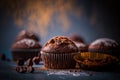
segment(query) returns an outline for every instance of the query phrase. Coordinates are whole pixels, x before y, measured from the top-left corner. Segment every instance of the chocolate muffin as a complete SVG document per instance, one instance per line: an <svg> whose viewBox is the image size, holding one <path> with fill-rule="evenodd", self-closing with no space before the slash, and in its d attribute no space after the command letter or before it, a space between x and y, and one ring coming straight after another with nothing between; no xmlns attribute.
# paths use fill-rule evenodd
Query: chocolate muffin
<svg viewBox="0 0 120 80"><path fill-rule="evenodd" d="M78 48L79 52L79 54L75 55L76 56L80 55L83 56L84 54L84 53L88 52L88 46L84 43L78 42L74 42ZM80 68L79 64L78 63L77 61L76 68ZM76 60L76 58L74 56L75 59L73 60Z"/></svg>
<svg viewBox="0 0 120 80"><path fill-rule="evenodd" d="M13 44L11 48L12 55L13 57L13 61L17 61L17 59L22 58L25 60L27 60L29 58L34 58L32 57L37 56L41 48L41 46L38 41L36 41L32 39L25 38L23 39L18 41L14 43Z"/></svg>
<svg viewBox="0 0 120 80"><path fill-rule="evenodd" d="M117 49L119 48L119 44L116 41L108 38L101 38L94 41L90 44L90 46L89 46L89 50L91 53L93 50L94 52L97 51L97 52L100 51L100 52L112 53L113 55L115 55L113 54L114 52L117 52ZM115 51L113 52L113 51ZM112 52L113 52L113 53Z"/></svg>
<svg viewBox="0 0 120 80"><path fill-rule="evenodd" d="M70 35L68 38L73 41L79 43L84 43L84 39L80 36L76 34L72 34L74 35Z"/></svg>
<svg viewBox="0 0 120 80"><path fill-rule="evenodd" d="M23 38L25 39L20 40L16 42L12 45L12 49L38 49L42 47L40 45L39 42L36 41L31 39Z"/></svg>
<svg viewBox="0 0 120 80"><path fill-rule="evenodd" d="M84 43L78 42L74 42L78 48L79 52L87 52L88 50L88 46Z"/></svg>
<svg viewBox="0 0 120 80"><path fill-rule="evenodd" d="M36 33L33 32L28 30L23 30L19 33L18 34L16 37L14 42L11 47L12 57L13 55L13 60L15 61L20 58L24 58L22 59L27 60L29 58L33 58L34 56L38 56L38 54L41 48L41 45L39 43L40 40Z"/></svg>
<svg viewBox="0 0 120 80"><path fill-rule="evenodd" d="M36 41L40 41L40 40L36 33L35 33L31 31L26 30L22 30L20 33L19 32L15 39L15 43L16 42L25 38L30 39L32 39Z"/></svg>
<svg viewBox="0 0 120 80"><path fill-rule="evenodd" d="M116 41L108 38L100 38L102 39L98 39L92 42L89 46L88 51L90 52L87 52L81 55L79 55L75 57L76 61L80 63L81 67L87 69L85 68L90 69L99 69L107 67L105 66L109 67L118 63L119 61L119 59L117 57L118 53L117 55L118 47L119 46L118 43Z"/></svg>
<svg viewBox="0 0 120 80"><path fill-rule="evenodd" d="M58 36L54 37L47 42L43 47L41 51L41 55L43 62L44 60L44 65L46 68L55 69L64 69L68 68L66 69L70 68L68 69L73 68L75 68L76 63L73 58L74 55L78 53L78 49L74 43L66 37L64 36Z"/></svg>

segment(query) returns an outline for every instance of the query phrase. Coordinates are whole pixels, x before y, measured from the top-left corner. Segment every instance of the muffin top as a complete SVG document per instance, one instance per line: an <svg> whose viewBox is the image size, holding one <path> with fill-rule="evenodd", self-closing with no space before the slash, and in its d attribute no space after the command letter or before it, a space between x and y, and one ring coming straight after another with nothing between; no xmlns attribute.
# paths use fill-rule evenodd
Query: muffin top
<svg viewBox="0 0 120 80"><path fill-rule="evenodd" d="M69 38L71 40L75 42L85 43L84 42L84 41L82 37L76 34L72 34L74 35L70 35Z"/></svg>
<svg viewBox="0 0 120 80"><path fill-rule="evenodd" d="M52 53L71 53L78 52L78 49L76 45L70 40L66 37L64 36L58 36L54 37L47 42L43 47L42 50L43 52Z"/></svg>
<svg viewBox="0 0 120 80"><path fill-rule="evenodd" d="M20 40L16 42L12 45L12 49L37 49L41 48L41 44L40 46L39 42L36 41L32 39L23 38L25 39Z"/></svg>
<svg viewBox="0 0 120 80"><path fill-rule="evenodd" d="M89 45L89 49L103 50L106 50L115 49L119 46L117 42L114 40L107 38L102 38L98 39L94 41Z"/></svg>
<svg viewBox="0 0 120 80"><path fill-rule="evenodd" d="M74 42L78 48L79 51L83 52L88 50L88 46L86 44L78 42Z"/></svg>
<svg viewBox="0 0 120 80"><path fill-rule="evenodd" d="M15 39L15 42L21 40L25 38L32 39L36 41L39 41L39 38L38 37L34 32L26 30L22 30L17 36Z"/></svg>

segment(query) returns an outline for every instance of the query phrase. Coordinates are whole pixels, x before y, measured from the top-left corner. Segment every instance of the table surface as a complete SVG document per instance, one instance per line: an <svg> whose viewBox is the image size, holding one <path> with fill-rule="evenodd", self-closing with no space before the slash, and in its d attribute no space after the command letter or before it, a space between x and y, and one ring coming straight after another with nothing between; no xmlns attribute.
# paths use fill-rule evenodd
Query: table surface
<svg viewBox="0 0 120 80"><path fill-rule="evenodd" d="M33 73L19 73L14 70L15 65L16 66L13 62L1 61L0 62L0 80L120 80L120 69L117 69L117 71L114 67L115 70L111 69L111 71L101 71L103 72L97 71L87 71L83 70L79 71L75 72L77 71L72 70L72 72L69 70L41 70L41 67L43 67L43 63L38 64L40 65L36 65L32 66L35 67L35 72Z"/></svg>

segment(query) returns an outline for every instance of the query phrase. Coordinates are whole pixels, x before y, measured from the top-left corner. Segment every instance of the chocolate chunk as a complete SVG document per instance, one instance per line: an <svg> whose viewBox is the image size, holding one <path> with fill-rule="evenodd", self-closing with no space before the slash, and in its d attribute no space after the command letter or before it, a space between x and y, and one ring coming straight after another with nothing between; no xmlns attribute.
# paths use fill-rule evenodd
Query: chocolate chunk
<svg viewBox="0 0 120 80"><path fill-rule="evenodd" d="M27 72L27 67L24 66L22 67L23 73Z"/></svg>
<svg viewBox="0 0 120 80"><path fill-rule="evenodd" d="M24 73L28 70L27 69L26 67L18 66L17 68L16 66L16 71L20 73Z"/></svg>
<svg viewBox="0 0 120 80"><path fill-rule="evenodd" d="M20 71L20 67L16 67L16 71L19 72Z"/></svg>
<svg viewBox="0 0 120 80"><path fill-rule="evenodd" d="M19 66L23 66L24 64L24 60L21 58L19 58L17 62L18 67Z"/></svg>
<svg viewBox="0 0 120 80"><path fill-rule="evenodd" d="M39 64L40 60L40 58L39 57L34 57L32 60L35 64Z"/></svg>
<svg viewBox="0 0 120 80"><path fill-rule="evenodd" d="M4 54L0 54L0 59L2 60L6 60L6 55Z"/></svg>
<svg viewBox="0 0 120 80"><path fill-rule="evenodd" d="M30 57L26 62L27 67L28 66L32 66L33 64L32 59Z"/></svg>
<svg viewBox="0 0 120 80"><path fill-rule="evenodd" d="M34 68L32 66L28 66L30 67L27 67L27 71L30 73L33 73L34 72Z"/></svg>

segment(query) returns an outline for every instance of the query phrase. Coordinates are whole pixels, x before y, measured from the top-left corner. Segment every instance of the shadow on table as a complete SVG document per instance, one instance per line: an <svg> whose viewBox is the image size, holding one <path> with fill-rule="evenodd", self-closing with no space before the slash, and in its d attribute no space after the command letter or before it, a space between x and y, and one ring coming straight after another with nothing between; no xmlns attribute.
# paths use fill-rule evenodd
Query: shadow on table
<svg viewBox="0 0 120 80"><path fill-rule="evenodd" d="M102 68L98 68L86 69L82 69L85 70L89 71L102 72L109 72L120 73L120 64L118 65L107 66Z"/></svg>

